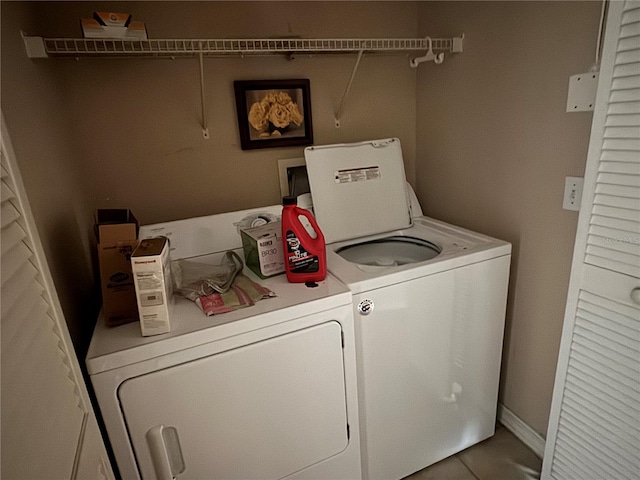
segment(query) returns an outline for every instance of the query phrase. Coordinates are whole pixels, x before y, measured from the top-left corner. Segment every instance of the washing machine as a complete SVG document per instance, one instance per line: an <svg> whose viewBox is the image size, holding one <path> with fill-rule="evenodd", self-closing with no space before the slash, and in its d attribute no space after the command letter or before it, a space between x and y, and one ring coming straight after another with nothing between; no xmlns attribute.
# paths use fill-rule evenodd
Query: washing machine
<svg viewBox="0 0 640 480"><path fill-rule="evenodd" d="M361 475L353 318L350 291L331 275L314 287L287 283L284 274L260 280L247 268L243 273L274 292L278 296L256 302L253 306L208 318L192 301L176 297L170 333L142 338L138 322L107 329L102 318L98 321L85 361L122 479L360 479ZM241 249L241 239L236 226L249 218L264 222L281 213L281 206L248 210L141 227L140 237L168 236L172 260L195 258L204 263L218 264L222 252Z"/></svg>
<svg viewBox="0 0 640 480"><path fill-rule="evenodd" d="M419 205L405 178L400 142L396 137L374 141L309 147L304 151L316 219L326 238L328 270L352 290L355 323L363 476L369 479L400 479L489 437L494 434L511 249L511 244L423 216Z"/></svg>

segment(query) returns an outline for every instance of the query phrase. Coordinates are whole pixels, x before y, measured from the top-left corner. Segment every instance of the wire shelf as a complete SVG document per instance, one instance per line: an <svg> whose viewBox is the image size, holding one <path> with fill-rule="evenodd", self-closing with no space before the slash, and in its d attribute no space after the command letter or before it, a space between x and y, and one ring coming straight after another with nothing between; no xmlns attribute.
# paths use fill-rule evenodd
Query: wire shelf
<svg viewBox="0 0 640 480"><path fill-rule="evenodd" d="M50 38L25 35L23 31L22 35L28 58L82 58L159 58L198 57L200 64L200 83L202 95L202 132L205 139L209 138L205 105L203 60L205 56L249 55L340 54L354 53L358 55L350 79L335 116L335 127L340 127L340 118L355 75L364 53L379 53L396 54L416 52L425 53L421 56L411 55L410 66L415 68L423 62L432 61L440 65L444 59L444 52L458 53L462 51L464 35L450 38L434 38L332 39L271 38L263 39L146 39Z"/></svg>
<svg viewBox="0 0 640 480"><path fill-rule="evenodd" d="M261 55L303 53L307 54L320 53L356 53L362 51L366 53L402 52L421 51L427 50L429 46L426 38L360 39L291 39L287 38L273 39L154 39L150 40L134 39L88 39L66 38L42 38L43 50L47 56L102 57L112 56L167 57L206 55ZM456 52L456 40L463 40L459 38L431 38L432 50ZM28 37L34 39L40 37Z"/></svg>

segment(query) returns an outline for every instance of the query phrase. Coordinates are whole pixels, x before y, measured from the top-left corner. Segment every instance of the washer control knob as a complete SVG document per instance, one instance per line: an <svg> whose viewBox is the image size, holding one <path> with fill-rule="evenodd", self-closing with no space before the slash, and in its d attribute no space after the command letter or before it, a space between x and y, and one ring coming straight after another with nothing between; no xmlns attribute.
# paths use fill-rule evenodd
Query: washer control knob
<svg viewBox="0 0 640 480"><path fill-rule="evenodd" d="M368 299L363 299L365 300L360 301L357 307L358 311L361 315L368 315L373 311L374 307L374 303L372 300Z"/></svg>

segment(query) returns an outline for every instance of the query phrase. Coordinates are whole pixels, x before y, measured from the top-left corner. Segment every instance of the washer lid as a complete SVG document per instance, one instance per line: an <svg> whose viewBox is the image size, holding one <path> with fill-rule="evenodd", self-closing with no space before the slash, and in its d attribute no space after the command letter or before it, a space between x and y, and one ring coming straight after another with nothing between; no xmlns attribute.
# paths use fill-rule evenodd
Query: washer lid
<svg viewBox="0 0 640 480"><path fill-rule="evenodd" d="M398 137L387 139L347 144L306 147L305 156L309 181L316 219L325 237L327 243L331 243L411 227L411 219L401 147Z"/></svg>

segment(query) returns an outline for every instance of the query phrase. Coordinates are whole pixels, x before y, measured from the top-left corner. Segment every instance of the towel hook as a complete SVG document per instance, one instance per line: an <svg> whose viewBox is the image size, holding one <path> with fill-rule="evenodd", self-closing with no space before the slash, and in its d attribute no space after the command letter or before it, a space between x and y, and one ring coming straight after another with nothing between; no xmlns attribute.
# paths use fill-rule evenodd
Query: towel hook
<svg viewBox="0 0 640 480"><path fill-rule="evenodd" d="M443 63L444 59L444 52L437 53L437 55L433 53L432 45L432 41L431 37L426 36L426 40L428 44L428 49L427 53L423 56L414 58L410 61L410 66L415 69L419 64L428 61L434 61L434 63L439 64Z"/></svg>

